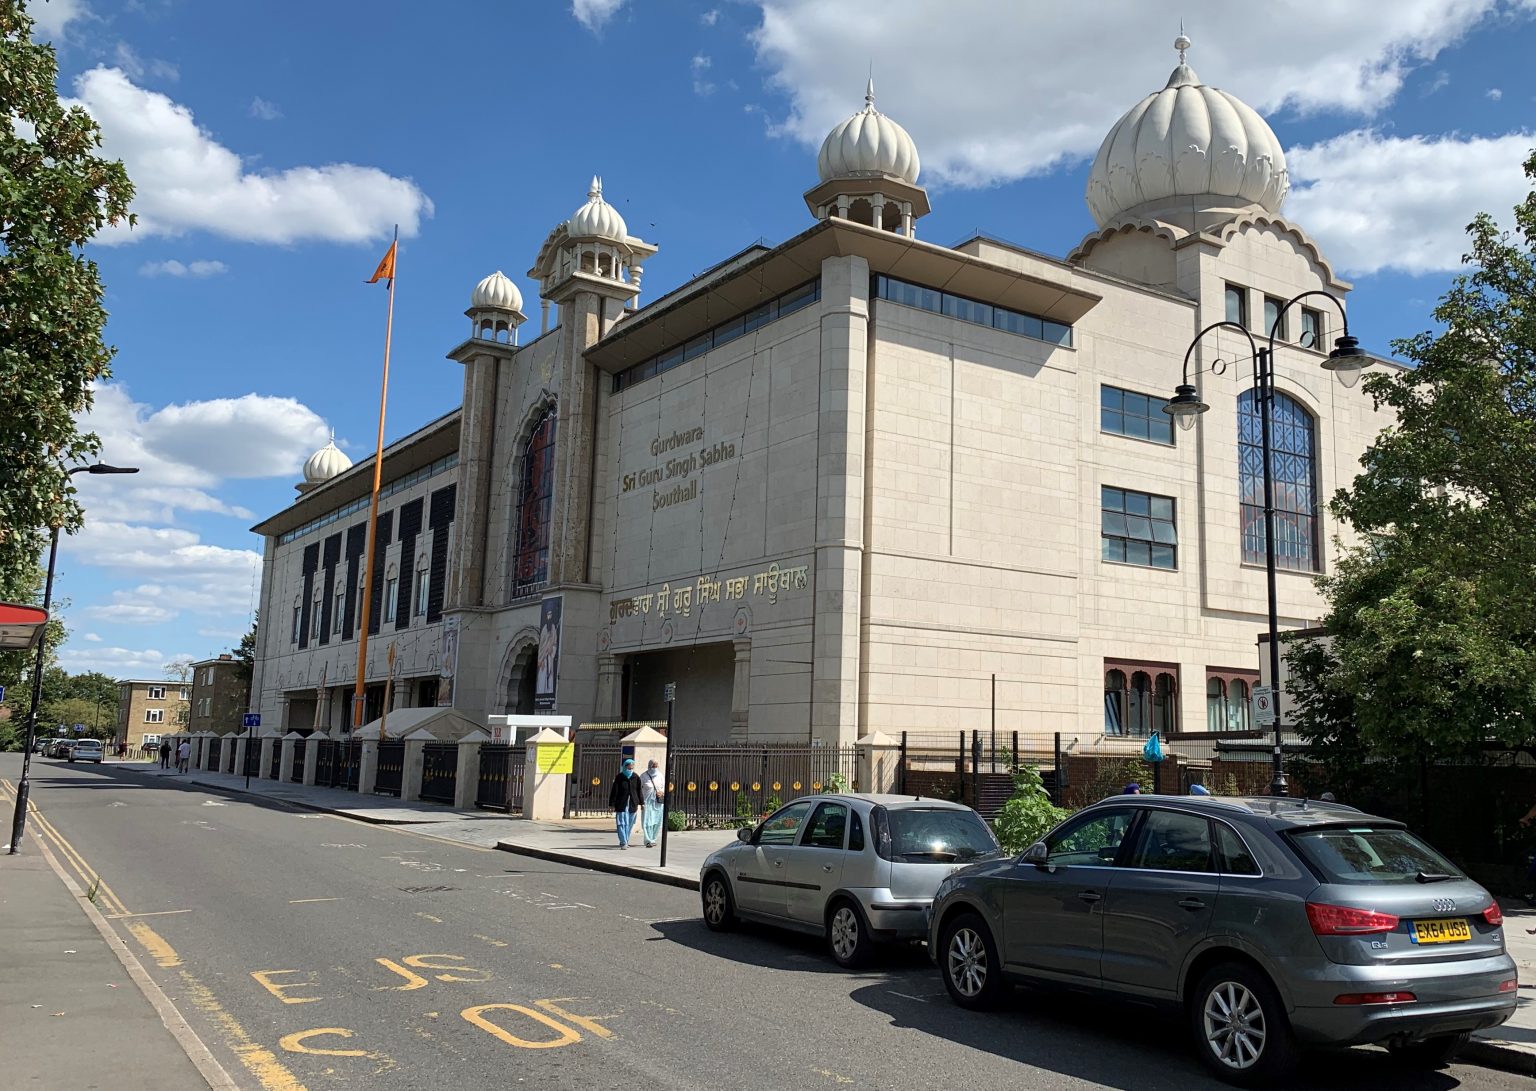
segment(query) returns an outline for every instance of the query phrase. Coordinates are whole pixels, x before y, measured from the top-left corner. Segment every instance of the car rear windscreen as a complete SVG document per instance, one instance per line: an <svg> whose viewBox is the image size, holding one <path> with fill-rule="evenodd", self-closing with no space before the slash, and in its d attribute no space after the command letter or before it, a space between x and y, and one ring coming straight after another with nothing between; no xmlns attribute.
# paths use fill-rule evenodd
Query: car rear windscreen
<svg viewBox="0 0 1536 1091"><path fill-rule="evenodd" d="M1446 859L1408 830L1390 827L1351 826L1293 830L1287 836L1304 858L1331 883L1368 884L1408 883L1450 877L1461 877L1462 873Z"/></svg>
<svg viewBox="0 0 1536 1091"><path fill-rule="evenodd" d="M888 837L888 846L882 845L881 855L899 862L925 862L948 863L974 859L1000 851L992 832L974 811L943 808L902 808L888 810L885 833Z"/></svg>

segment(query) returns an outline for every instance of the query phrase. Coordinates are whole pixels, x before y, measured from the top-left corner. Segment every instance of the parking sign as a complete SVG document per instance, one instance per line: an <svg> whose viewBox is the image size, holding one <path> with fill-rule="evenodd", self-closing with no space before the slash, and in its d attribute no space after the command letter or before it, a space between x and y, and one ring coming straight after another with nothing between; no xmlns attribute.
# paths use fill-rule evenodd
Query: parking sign
<svg viewBox="0 0 1536 1091"><path fill-rule="evenodd" d="M242 727L247 729L261 727L261 717L259 713L247 713L242 715Z"/></svg>

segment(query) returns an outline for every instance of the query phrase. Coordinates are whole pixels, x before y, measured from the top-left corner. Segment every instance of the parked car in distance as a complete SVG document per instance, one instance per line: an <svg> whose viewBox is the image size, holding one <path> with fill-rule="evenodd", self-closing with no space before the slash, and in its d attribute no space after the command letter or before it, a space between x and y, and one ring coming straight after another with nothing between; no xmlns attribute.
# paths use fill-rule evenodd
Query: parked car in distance
<svg viewBox="0 0 1536 1091"><path fill-rule="evenodd" d="M937 893L931 916L930 948L951 998L963 1007L990 1007L1013 981L1081 986L1183 1008L1201 1060L1219 1077L1244 1087L1274 1082L1290 1071L1299 1048L1382 1044L1406 1061L1438 1067L1477 1030L1504 1023L1517 1008L1517 968L1505 949L1501 908L1492 896L1401 824L1334 804L1271 798L1119 796L1092 805L1063 822L1019 857L974 865L948 876Z"/></svg>
<svg viewBox="0 0 1536 1091"><path fill-rule="evenodd" d="M703 920L712 931L724 931L741 918L825 936L830 954L842 967L864 963L878 942L925 937L926 912L941 881L957 866L1002 855L992 831L971 808L946 801L909 796L841 793L805 797L786 804L755 828L739 830L738 841L712 853L700 867Z"/></svg>
<svg viewBox="0 0 1536 1091"><path fill-rule="evenodd" d="M56 738L49 741L46 757L60 758L67 757L69 748L73 746L73 739Z"/></svg>
<svg viewBox="0 0 1536 1091"><path fill-rule="evenodd" d="M104 746L100 739L82 739L73 743L68 755L69 762L82 761L93 761L100 764L104 756Z"/></svg>

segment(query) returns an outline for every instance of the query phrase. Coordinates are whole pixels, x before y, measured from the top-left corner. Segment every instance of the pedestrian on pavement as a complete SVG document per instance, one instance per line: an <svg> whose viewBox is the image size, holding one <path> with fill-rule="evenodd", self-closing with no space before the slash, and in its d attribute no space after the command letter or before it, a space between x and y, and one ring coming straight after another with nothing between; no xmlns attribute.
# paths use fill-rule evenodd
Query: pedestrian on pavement
<svg viewBox="0 0 1536 1091"><path fill-rule="evenodd" d="M190 742L184 739L177 750L178 758L177 767L179 772L184 774L188 771L189 761L191 750Z"/></svg>
<svg viewBox="0 0 1536 1091"><path fill-rule="evenodd" d="M1121 794L1126 795L1134 795L1141 794L1141 788L1139 783L1131 782L1126 784Z"/></svg>
<svg viewBox="0 0 1536 1091"><path fill-rule="evenodd" d="M657 760L651 759L645 772L640 777L643 808L642 825L645 847L654 847L658 839L661 828L665 790L665 782Z"/></svg>
<svg viewBox="0 0 1536 1091"><path fill-rule="evenodd" d="M171 746L168 740L163 740L160 744L159 750L160 760L160 767L163 769L168 769L171 750Z"/></svg>
<svg viewBox="0 0 1536 1091"><path fill-rule="evenodd" d="M633 758L624 758L620 771L615 777L610 790L610 807L615 813L616 829L620 849L627 849L637 811L642 805L640 778L635 774Z"/></svg>

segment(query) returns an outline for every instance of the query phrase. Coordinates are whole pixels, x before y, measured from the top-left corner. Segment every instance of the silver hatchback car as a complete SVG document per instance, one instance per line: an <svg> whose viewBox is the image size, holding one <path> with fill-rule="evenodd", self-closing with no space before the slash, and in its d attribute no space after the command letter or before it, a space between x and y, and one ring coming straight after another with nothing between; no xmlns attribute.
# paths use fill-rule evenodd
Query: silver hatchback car
<svg viewBox="0 0 1536 1091"><path fill-rule="evenodd" d="M865 961L878 941L925 938L928 910L938 886L953 869L972 862L1000 857L1001 851L989 827L971 808L946 801L909 796L847 793L808 796L785 805L754 829L739 830L738 841L711 854L702 865L700 886L704 921L711 930L724 931L742 918L826 936L830 955L843 967L854 967Z"/></svg>
<svg viewBox="0 0 1536 1091"><path fill-rule="evenodd" d="M1227 1082L1249 1085L1271 1082L1289 1071L1300 1046L1333 1047L1381 1043L1405 1059L1435 1066L1449 1059L1473 1031L1505 1022L1517 1007L1516 969L1504 946L1502 911L1491 895L1402 825L1348 807L1290 799L1121 796L1079 811L1019 857L966 868L945 880L933 905L930 949L953 1001L970 1008L996 1002L1010 981L1062 983L1183 1007L1202 1061Z"/></svg>

